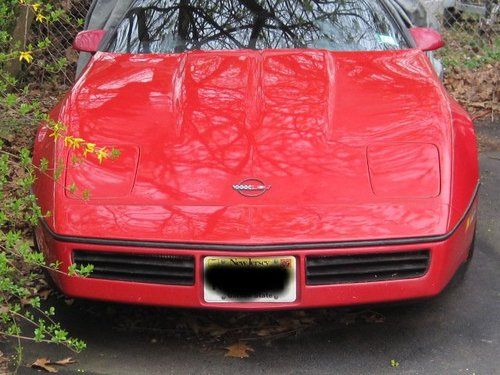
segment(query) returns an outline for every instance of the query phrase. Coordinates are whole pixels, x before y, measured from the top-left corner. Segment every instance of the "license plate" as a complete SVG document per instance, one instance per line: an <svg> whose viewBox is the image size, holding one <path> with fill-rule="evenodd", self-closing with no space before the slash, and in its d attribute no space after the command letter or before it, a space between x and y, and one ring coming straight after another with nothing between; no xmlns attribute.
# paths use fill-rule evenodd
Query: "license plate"
<svg viewBox="0 0 500 375"><path fill-rule="evenodd" d="M296 301L296 258L292 256L285 256L281 257L264 257L260 258L248 257L204 257L204 298L206 302L221 303L245 302L250 303L288 303Z"/></svg>

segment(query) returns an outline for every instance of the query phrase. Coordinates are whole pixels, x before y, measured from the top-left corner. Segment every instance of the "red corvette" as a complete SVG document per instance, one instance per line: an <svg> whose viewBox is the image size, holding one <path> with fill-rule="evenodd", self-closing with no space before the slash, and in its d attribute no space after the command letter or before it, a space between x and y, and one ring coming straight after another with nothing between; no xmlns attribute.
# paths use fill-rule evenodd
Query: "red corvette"
<svg viewBox="0 0 500 375"><path fill-rule="evenodd" d="M55 141L48 126L42 124L36 139L34 161L47 159L55 170L63 161L65 167L58 182L40 173L34 189L43 210L52 212L36 230L37 243L51 262L60 261L63 271L73 264L95 266L89 278L52 274L57 286L68 296L131 303L223 309L288 309L363 304L437 296L472 255L479 181L476 139L471 118L446 92L425 52L444 45L438 33L429 29L407 29L385 1L276 1L274 5L258 0L207 1L135 0L115 29L84 31L76 37L74 48L94 55L69 93L51 113L52 120L65 124L67 133L93 144L119 149L120 157L102 162L93 154L74 164L76 149L65 146L62 138ZM68 186L91 192L84 200Z"/></svg>

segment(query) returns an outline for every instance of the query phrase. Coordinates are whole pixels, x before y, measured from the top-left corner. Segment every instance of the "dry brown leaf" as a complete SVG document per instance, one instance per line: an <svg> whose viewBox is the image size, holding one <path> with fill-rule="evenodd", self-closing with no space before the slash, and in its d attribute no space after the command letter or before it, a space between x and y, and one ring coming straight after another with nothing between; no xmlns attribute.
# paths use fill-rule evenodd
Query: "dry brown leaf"
<svg viewBox="0 0 500 375"><path fill-rule="evenodd" d="M499 86L499 77L498 72L500 68L500 62L496 62L492 64L488 64L474 69L469 69L465 67L454 67L450 68L445 76L445 83L451 94L468 109L471 114L475 116L479 112L487 111L493 118L498 114L500 97Z"/></svg>
<svg viewBox="0 0 500 375"><path fill-rule="evenodd" d="M375 312L368 312L364 314L363 315L363 319L368 323L374 323L378 324L381 323L385 323L385 318L382 314Z"/></svg>
<svg viewBox="0 0 500 375"><path fill-rule="evenodd" d="M225 328L219 325L211 322L205 330L211 337L219 337L224 335L230 330L227 328Z"/></svg>
<svg viewBox="0 0 500 375"><path fill-rule="evenodd" d="M61 360L51 363L52 364L63 366L66 366L72 364L77 363L77 361L70 357L68 357Z"/></svg>
<svg viewBox="0 0 500 375"><path fill-rule="evenodd" d="M38 292L38 296L43 300L47 300L50 295L52 292L52 290L50 289L46 289Z"/></svg>
<svg viewBox="0 0 500 375"><path fill-rule="evenodd" d="M282 332L292 331L295 330L301 326L301 322L299 319L293 318L284 318L279 321L279 328L276 329Z"/></svg>
<svg viewBox="0 0 500 375"><path fill-rule="evenodd" d="M314 317L305 317L301 319L301 323L305 324L306 325L311 325L315 323L316 321Z"/></svg>
<svg viewBox="0 0 500 375"><path fill-rule="evenodd" d="M200 331L200 327L196 319L192 317L189 317L187 320L187 324L192 331L193 331L195 335L199 335Z"/></svg>
<svg viewBox="0 0 500 375"><path fill-rule="evenodd" d="M2 371L6 370L8 366L9 362L9 358L7 358L0 350L0 373L4 373Z"/></svg>
<svg viewBox="0 0 500 375"><path fill-rule="evenodd" d="M226 350L227 348L227 354L226 352L225 357L243 358L247 358L250 356L248 352L254 352L254 349L250 347L244 342L239 342L225 348Z"/></svg>
<svg viewBox="0 0 500 375"><path fill-rule="evenodd" d="M65 11L69 11L71 9L72 5L72 1L70 0L61 0L59 4Z"/></svg>
<svg viewBox="0 0 500 375"><path fill-rule="evenodd" d="M341 316L340 322L346 325L350 325L355 323L358 315L357 313L347 313Z"/></svg>
<svg viewBox="0 0 500 375"><path fill-rule="evenodd" d="M2 351L0 351L0 363L4 363L3 362L8 360L4 355Z"/></svg>
<svg viewBox="0 0 500 375"><path fill-rule="evenodd" d="M52 363L46 358L38 358L30 367L37 369L43 370L49 373L58 373L57 369L50 365Z"/></svg>
<svg viewBox="0 0 500 375"><path fill-rule="evenodd" d="M76 52L71 46L67 48L65 52L65 56L70 63L75 63L78 59L78 52Z"/></svg>
<svg viewBox="0 0 500 375"><path fill-rule="evenodd" d="M271 335L271 330L267 328L263 328L263 329L258 330L256 334L257 334L257 336L261 337L265 337Z"/></svg>

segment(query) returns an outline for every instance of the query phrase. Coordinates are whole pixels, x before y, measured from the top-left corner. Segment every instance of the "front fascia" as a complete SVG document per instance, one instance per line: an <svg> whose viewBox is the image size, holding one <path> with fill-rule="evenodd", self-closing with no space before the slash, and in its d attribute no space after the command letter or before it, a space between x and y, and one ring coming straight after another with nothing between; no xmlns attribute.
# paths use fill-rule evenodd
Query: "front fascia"
<svg viewBox="0 0 500 375"><path fill-rule="evenodd" d="M355 247L347 249L325 249L260 251L248 251L243 254L248 257L283 256L292 255L297 258L298 270L297 286L298 296L294 303L273 304L243 303L220 304L206 303L203 298L203 259L207 256L241 256L242 252L197 249L183 250L176 249L115 246L92 244L64 242L53 239L48 232L39 227L37 231L37 237L42 238L50 252L46 255L50 261L61 261L63 271L72 263L72 254L75 249L93 251L145 254L192 255L195 259L195 282L193 286L172 286L92 279L65 276L58 273L53 275L57 283L64 293L70 296L127 303L198 308L249 310L264 310L327 307L395 301L430 297L439 294L452 278L458 268L467 258L474 233L476 202L471 205L470 212L449 238L438 242L387 246ZM397 251L414 251L428 248L431 253L430 267L426 274L420 278L379 282L315 286L305 285L305 261L307 256L324 255L344 255L376 253L387 253Z"/></svg>

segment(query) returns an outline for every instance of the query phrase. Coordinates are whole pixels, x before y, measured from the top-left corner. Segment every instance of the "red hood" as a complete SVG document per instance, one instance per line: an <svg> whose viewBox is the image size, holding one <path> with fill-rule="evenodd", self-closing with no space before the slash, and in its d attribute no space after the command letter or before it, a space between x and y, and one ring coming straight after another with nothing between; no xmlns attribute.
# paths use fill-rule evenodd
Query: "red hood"
<svg viewBox="0 0 500 375"><path fill-rule="evenodd" d="M178 55L123 55L99 53L59 108L59 119L69 125L70 133L101 145L113 145L125 151L122 158L91 170L69 171L67 183L74 179L93 190L92 200L85 202L68 198L59 188L52 226L58 233L95 237L136 238L153 240L248 243L368 239L443 234L447 228L449 192L450 117L447 98L425 55L418 51L380 52L332 52L312 50L276 50L268 51L192 52ZM244 197L233 190L233 185L251 177L258 178L272 188L259 198Z"/></svg>

